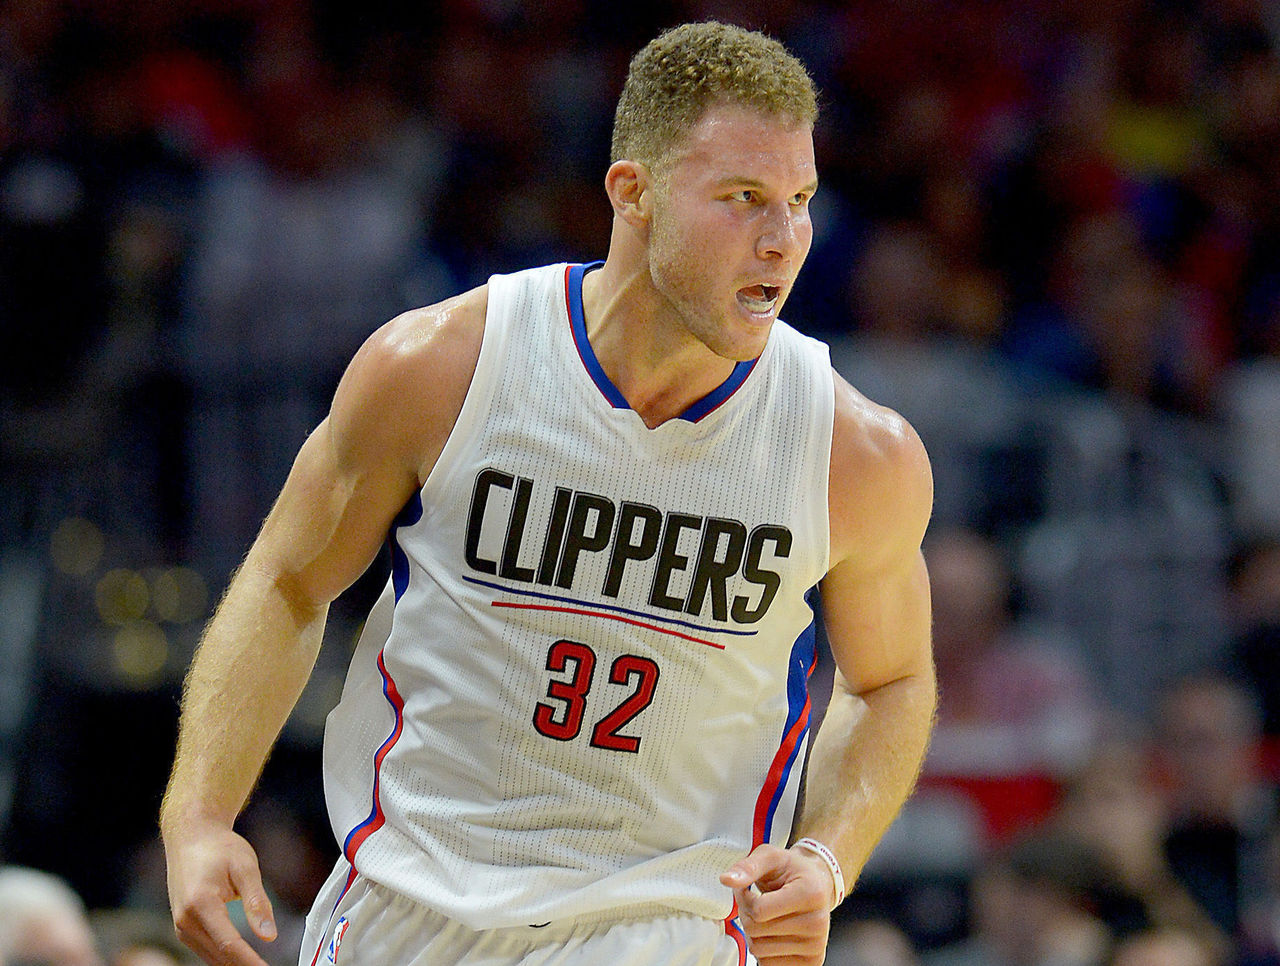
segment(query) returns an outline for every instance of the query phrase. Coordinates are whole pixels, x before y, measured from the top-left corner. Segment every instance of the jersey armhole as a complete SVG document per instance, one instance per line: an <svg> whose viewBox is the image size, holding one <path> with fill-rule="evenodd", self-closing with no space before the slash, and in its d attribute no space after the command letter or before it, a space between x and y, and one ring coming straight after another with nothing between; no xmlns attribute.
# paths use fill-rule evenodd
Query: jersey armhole
<svg viewBox="0 0 1280 966"><path fill-rule="evenodd" d="M813 455L812 463L816 476L816 492L820 494L818 529L815 535L821 540L822 554L819 570L823 577L831 566L831 518L830 493L832 452L835 412L835 398L836 386L827 346L819 341L814 347L820 391L813 394L815 430L812 437Z"/></svg>

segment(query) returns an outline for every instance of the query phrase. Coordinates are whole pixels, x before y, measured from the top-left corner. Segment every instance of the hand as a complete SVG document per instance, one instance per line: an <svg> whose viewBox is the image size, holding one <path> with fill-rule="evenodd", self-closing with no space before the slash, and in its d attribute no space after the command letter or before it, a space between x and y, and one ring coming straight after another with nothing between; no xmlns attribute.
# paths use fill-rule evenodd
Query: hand
<svg viewBox="0 0 1280 966"><path fill-rule="evenodd" d="M272 909L264 888L255 852L247 841L232 830L208 821L192 829L184 828L181 833L165 835L169 895L174 923L179 939L212 966L267 966L235 928L227 912L226 904L237 899L242 900L246 916L254 933L264 941L274 941L276 932Z"/></svg>
<svg viewBox="0 0 1280 966"><path fill-rule="evenodd" d="M741 923L747 936L750 950L762 966L820 966L825 959L830 923L830 910L833 894L831 872L821 859L803 850L787 850L766 844L759 846L721 875L721 882L733 890Z"/></svg>

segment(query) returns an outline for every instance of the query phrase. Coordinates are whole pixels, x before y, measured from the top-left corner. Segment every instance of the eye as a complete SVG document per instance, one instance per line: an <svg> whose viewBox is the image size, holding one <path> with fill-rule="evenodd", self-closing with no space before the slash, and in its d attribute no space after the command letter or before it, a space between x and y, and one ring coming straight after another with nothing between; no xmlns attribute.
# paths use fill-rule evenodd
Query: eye
<svg viewBox="0 0 1280 966"><path fill-rule="evenodd" d="M790 198L789 203L795 207L802 207L807 205L810 196L804 192L800 192Z"/></svg>
<svg viewBox="0 0 1280 966"><path fill-rule="evenodd" d="M748 204L754 203L758 197L757 192L753 189L741 189L731 193L730 198L732 200Z"/></svg>

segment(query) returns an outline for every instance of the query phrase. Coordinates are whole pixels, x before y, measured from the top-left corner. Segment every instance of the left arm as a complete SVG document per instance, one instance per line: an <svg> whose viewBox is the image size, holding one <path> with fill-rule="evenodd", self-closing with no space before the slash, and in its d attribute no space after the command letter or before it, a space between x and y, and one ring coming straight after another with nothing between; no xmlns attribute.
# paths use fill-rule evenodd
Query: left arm
<svg viewBox="0 0 1280 966"><path fill-rule="evenodd" d="M804 811L797 824L796 837L809 836L829 846L838 856L849 888L912 790L924 757L936 707L936 687L930 647L928 578L919 549L892 571L869 577L833 570L823 584L824 610L832 652L837 664L833 693L810 756ZM874 657L886 659L878 667Z"/></svg>
<svg viewBox="0 0 1280 966"><path fill-rule="evenodd" d="M927 457L915 432L896 414L870 403L837 377L830 488L831 567L822 583L824 617L836 668L832 698L810 754L802 811L793 838L809 837L827 846L840 861L846 893L913 788L924 757L936 707L936 685L931 651L929 582L920 547L931 509L932 485ZM845 895L834 895L829 867L808 850L763 845L728 870L721 880L733 888L752 949L761 962L820 963L824 955L830 911Z"/></svg>

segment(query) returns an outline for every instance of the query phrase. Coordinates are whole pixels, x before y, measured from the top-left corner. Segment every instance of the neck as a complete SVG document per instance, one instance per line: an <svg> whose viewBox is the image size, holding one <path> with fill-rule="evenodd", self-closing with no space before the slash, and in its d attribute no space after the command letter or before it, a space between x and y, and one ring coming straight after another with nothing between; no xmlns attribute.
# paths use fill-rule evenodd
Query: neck
<svg viewBox="0 0 1280 966"><path fill-rule="evenodd" d="M613 244L604 267L585 276L583 287L583 308L588 338L602 369L633 409L650 429L682 414L694 403L722 384L734 370L735 362L715 355L680 323L653 284L644 258L622 258Z"/></svg>

